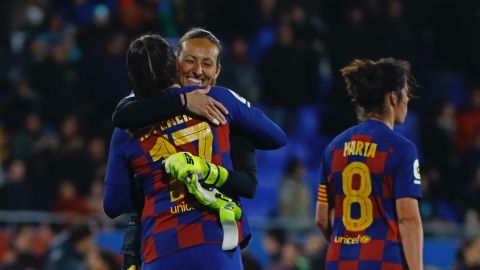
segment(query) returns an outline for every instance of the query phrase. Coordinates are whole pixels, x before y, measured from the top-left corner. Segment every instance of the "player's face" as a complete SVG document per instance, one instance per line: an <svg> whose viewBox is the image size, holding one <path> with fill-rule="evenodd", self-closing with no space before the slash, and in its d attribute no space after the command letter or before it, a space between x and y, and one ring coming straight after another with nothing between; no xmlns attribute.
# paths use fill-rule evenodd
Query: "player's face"
<svg viewBox="0 0 480 270"><path fill-rule="evenodd" d="M221 68L218 66L217 61L219 54L219 49L216 45L205 39L197 38L199 39L191 39L183 42L182 47L183 48L178 56L178 63L179 81L182 86L200 86L205 87L213 84L218 76Z"/></svg>
<svg viewBox="0 0 480 270"><path fill-rule="evenodd" d="M410 99L408 90L408 86L405 86L402 90L402 95L401 100L398 96L398 101L396 106L394 107L395 119L395 124L400 124L404 122L408 111L408 104Z"/></svg>

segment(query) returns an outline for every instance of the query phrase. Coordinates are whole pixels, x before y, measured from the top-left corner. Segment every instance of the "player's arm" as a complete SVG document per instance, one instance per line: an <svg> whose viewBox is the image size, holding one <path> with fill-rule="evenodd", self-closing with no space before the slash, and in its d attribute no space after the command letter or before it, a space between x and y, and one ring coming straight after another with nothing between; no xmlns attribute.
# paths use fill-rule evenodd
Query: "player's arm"
<svg viewBox="0 0 480 270"><path fill-rule="evenodd" d="M329 206L326 190L326 185L319 185L318 196L317 194L316 212L315 219L317 224L322 232L324 236L327 241L330 237L331 231L331 225L332 223L330 219Z"/></svg>
<svg viewBox="0 0 480 270"><path fill-rule="evenodd" d="M282 129L272 121L260 110L241 97L231 90L227 90L226 94L231 108L229 116L232 118L232 123L242 134L244 136L252 141L256 149L271 150L280 148L286 145L286 135Z"/></svg>
<svg viewBox="0 0 480 270"><path fill-rule="evenodd" d="M423 269L422 251L423 249L423 231L421 219L419 211L418 200L415 198L402 198L397 200L396 201L396 207L397 211L400 235L405 256L409 269L414 270L419 270Z"/></svg>
<svg viewBox="0 0 480 270"><path fill-rule="evenodd" d="M105 179L105 185L103 205L105 213L111 218L114 218L122 214L133 210L132 203L131 176L128 169L126 161L118 144L126 134L122 134L123 131L117 129L113 132L108 158L107 169Z"/></svg>
<svg viewBox="0 0 480 270"><path fill-rule="evenodd" d="M237 197L253 198L255 194L257 185L256 170L256 161L255 150L253 142L239 135L235 129L232 129L230 136L230 142L231 146L230 153L234 170L228 170L228 178L223 185L218 188L221 192Z"/></svg>
<svg viewBox="0 0 480 270"><path fill-rule="evenodd" d="M327 157L330 146L327 146L322 156L322 160L320 166L320 177L318 185L317 198L315 220L317 224L321 230L327 242L330 237L333 223L333 216L330 209L332 209L333 203L329 201L328 186L329 164Z"/></svg>
<svg viewBox="0 0 480 270"><path fill-rule="evenodd" d="M124 129L134 129L168 119L185 112L185 109L193 113L203 117L215 124L226 122L224 114L229 113L221 103L197 90L184 94L175 94L165 91L160 93L157 97L148 99L136 100L134 96L129 96L121 100L117 106L112 116L112 121L115 126Z"/></svg>
<svg viewBox="0 0 480 270"><path fill-rule="evenodd" d="M409 269L414 270L423 269L423 263L422 259L423 249L423 231L421 219L419 211L418 198L422 198L420 174L417 150L411 142L399 145L396 155L397 160L394 181L394 191L396 202L396 206L399 229L401 239L404 253Z"/></svg>

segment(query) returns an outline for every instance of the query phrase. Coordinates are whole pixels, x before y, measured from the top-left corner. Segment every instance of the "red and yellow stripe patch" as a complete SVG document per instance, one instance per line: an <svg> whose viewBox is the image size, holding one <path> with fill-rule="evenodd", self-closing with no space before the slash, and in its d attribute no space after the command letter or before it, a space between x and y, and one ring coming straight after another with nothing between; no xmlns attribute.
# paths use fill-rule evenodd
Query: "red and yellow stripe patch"
<svg viewBox="0 0 480 270"><path fill-rule="evenodd" d="M318 190L317 197L317 201L321 203L328 203L327 189L326 185L319 185Z"/></svg>

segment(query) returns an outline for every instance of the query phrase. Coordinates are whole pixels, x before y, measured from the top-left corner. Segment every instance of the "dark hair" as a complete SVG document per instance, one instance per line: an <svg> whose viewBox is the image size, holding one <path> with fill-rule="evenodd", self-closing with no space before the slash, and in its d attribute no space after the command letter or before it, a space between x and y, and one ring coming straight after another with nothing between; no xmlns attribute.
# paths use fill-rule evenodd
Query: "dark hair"
<svg viewBox="0 0 480 270"><path fill-rule="evenodd" d="M217 47L219 51L219 53L217 57L217 65L219 68L220 64L222 49L222 45L219 39L209 31L201 28L196 27L198 28L193 28L184 34L180 39L177 45L177 56L179 56L183 49L183 43L188 40L195 39L206 39Z"/></svg>
<svg viewBox="0 0 480 270"><path fill-rule="evenodd" d="M411 66L407 61L390 58L382 58L377 61L365 59L362 60L356 59L348 65L340 70L346 83L348 93L353 103L362 109L366 114L373 113L384 114L384 101L387 94L393 91L397 93L400 99L403 99L402 89L407 86L407 95L412 98L412 88L416 85L414 79L410 73Z"/></svg>
<svg viewBox="0 0 480 270"><path fill-rule="evenodd" d="M127 62L129 77L133 85L133 90L136 97L140 99L149 98L157 95L159 91L163 90L175 83L176 75L176 58L170 44L162 37L158 35L146 34L134 40L130 45L127 54Z"/></svg>

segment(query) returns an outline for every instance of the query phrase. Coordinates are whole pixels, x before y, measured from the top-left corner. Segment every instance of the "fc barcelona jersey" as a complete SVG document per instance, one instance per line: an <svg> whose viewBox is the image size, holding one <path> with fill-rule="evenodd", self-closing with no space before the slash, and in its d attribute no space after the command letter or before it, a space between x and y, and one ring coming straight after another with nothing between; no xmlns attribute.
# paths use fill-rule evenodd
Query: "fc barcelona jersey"
<svg viewBox="0 0 480 270"><path fill-rule="evenodd" d="M399 231L395 200L403 197L421 198L420 176L417 152L415 145L405 138L392 130L382 122L373 120L366 120L337 136L325 150L321 167L319 191L319 197L326 193L330 204L334 206L334 221L327 256L327 269L372 270L380 269L385 270L407 269L403 253Z"/></svg>
<svg viewBox="0 0 480 270"><path fill-rule="evenodd" d="M144 207L141 215L142 259L148 263L158 258L182 249L202 244L222 244L223 233L218 214L198 203L194 197L189 194L183 183L166 174L162 164L164 159L177 152L184 151L189 152L228 169L233 169L230 157L229 128L233 125L258 141L276 144L286 140L283 131L249 103L226 88L212 87L208 94L223 104L229 111L226 125L214 126L202 120L186 114L180 115L146 129L142 136L136 137L125 130L115 129L112 138L105 184L104 209L109 216L116 216L131 210L130 193L131 182L138 182L145 196ZM250 237L250 230L245 213L241 220L237 222L239 233L239 241L241 245L246 243ZM188 87L171 90L176 93L180 93L194 90L194 88ZM240 208L242 202L238 201Z"/></svg>

